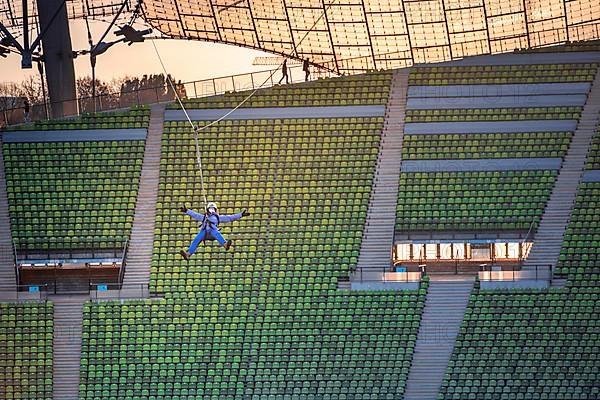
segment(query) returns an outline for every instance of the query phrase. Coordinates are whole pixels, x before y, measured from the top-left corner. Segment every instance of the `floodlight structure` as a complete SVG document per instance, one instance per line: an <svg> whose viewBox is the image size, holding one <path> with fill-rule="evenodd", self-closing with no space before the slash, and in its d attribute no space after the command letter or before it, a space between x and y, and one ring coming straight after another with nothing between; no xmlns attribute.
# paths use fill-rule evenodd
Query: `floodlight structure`
<svg viewBox="0 0 600 400"><path fill-rule="evenodd" d="M136 29L129 25L124 25L118 30L113 33L118 36L123 36L122 40L128 42L128 46L129 45L140 42L144 42L145 38L144 36L150 34L152 31L152 29L148 29L141 31Z"/></svg>

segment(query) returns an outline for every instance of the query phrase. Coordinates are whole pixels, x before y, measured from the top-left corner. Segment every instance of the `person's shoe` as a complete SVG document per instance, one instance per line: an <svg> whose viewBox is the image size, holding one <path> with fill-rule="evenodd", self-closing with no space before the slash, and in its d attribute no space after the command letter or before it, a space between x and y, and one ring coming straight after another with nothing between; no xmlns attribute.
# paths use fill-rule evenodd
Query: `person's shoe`
<svg viewBox="0 0 600 400"><path fill-rule="evenodd" d="M227 240L223 247L226 249L224 250L229 250L232 244L232 240Z"/></svg>
<svg viewBox="0 0 600 400"><path fill-rule="evenodd" d="M181 256L187 261L189 261L191 255L185 250L181 250L180 253Z"/></svg>

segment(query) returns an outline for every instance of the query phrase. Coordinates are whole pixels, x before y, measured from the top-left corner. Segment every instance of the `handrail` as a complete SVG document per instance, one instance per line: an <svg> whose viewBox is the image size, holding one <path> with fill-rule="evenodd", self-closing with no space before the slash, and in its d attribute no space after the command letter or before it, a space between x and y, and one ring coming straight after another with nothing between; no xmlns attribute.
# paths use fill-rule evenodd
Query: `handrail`
<svg viewBox="0 0 600 400"><path fill-rule="evenodd" d="M21 299L28 300L42 300L42 298L46 298L48 294L48 284L42 283L38 284L30 284L20 285L18 284L14 286L4 285L0 285L0 301L8 301L15 300L17 301ZM35 290L31 290L31 288L35 288Z"/></svg>
<svg viewBox="0 0 600 400"><path fill-rule="evenodd" d="M548 264L540 265L533 265L527 270L518 269L496 270L492 270L492 265L482 264L479 271L479 280L484 281L509 281L532 280L551 281L553 276L552 271L552 265Z"/></svg>
<svg viewBox="0 0 600 400"><path fill-rule="evenodd" d="M144 104L152 104L174 100L175 96L166 83L160 86L101 94L94 97L79 97L59 102L47 102L32 104L30 113L29 121L35 122L48 119L49 111L53 104L77 104L76 112L64 118L70 118L91 112L99 112L111 110L125 109L133 105ZM280 68L272 69L184 82L175 84L176 89L181 91L180 98L199 98L213 96L231 92L271 87L275 85L277 80L276 73ZM24 110L23 106L0 110L0 127L24 123ZM300 65L288 67L290 84L304 81L304 77L300 74L292 74L293 70L299 73ZM312 71L310 77L312 81L324 76L328 78L337 74L327 71L319 69ZM271 76L263 86L262 84L267 76ZM96 101L96 111L92 105Z"/></svg>
<svg viewBox="0 0 600 400"><path fill-rule="evenodd" d="M525 241L527 241L528 240L531 233L534 225L535 223L535 219L533 219L530 224L527 234L524 240Z"/></svg>
<svg viewBox="0 0 600 400"><path fill-rule="evenodd" d="M30 260L49 259L47 260L60 259L60 260L67 259L104 258L118 257L121 253L120 246L116 243L122 241L125 236L119 236L112 238L95 238L85 239L84 243L86 248L45 249L24 249L21 251L22 259L16 261L21 263ZM39 239L29 243L35 244L43 244L50 242L46 239ZM115 243L115 247L105 248L98 245L104 243Z"/></svg>
<svg viewBox="0 0 600 400"><path fill-rule="evenodd" d="M49 280L44 283L34 283L25 285L9 286L0 285L0 301L22 300L41 300L48 297L48 295L77 294L87 295L90 300L105 299L136 298L146 298L150 297L150 292L149 285L144 283L124 285L120 283L110 282L96 282L92 280L83 280L77 287L69 289L57 289L58 280ZM102 290L98 290L100 286L104 286ZM104 297L101 293L105 293Z"/></svg>
<svg viewBox="0 0 600 400"><path fill-rule="evenodd" d="M149 285L144 283L123 285L122 283L114 283L94 282L90 281L89 284L88 292L90 300L107 299L136 298L146 298L150 296ZM104 286L106 287L99 291L99 286ZM105 293L105 296L102 296L101 293Z"/></svg>
<svg viewBox="0 0 600 400"><path fill-rule="evenodd" d="M135 104L152 104L157 102L174 100L174 96L169 99L166 95L171 94L166 84L158 87L101 95L94 97L82 97L54 103L64 103L76 111L70 117L79 115L85 112L98 112L128 107ZM226 76L186 82L175 85L186 89L186 95L181 97L191 98L187 93L188 87L193 88L195 98L217 95L231 90L236 91L236 77L248 76L251 81L246 83L248 90L257 89L254 76L261 74L270 74L271 87L275 84L272 73L280 68L267 70ZM589 37L589 33L578 29L595 29L595 37L600 37L600 22L591 21L580 25L572 25L570 41L561 41L553 43L547 43L540 39L547 36L560 37L562 35L547 35L552 32L563 32L565 28L553 28L530 33L534 38L533 43L541 43L533 46L530 50L551 46L568 45L583 42ZM396 63L395 67L408 67L412 65L424 65L417 60L426 58L427 48L414 48L412 49L376 54L379 60L402 62L400 66ZM372 56L358 56L329 62L325 62L319 65L313 65L312 77L340 75L339 70L346 65L349 69L353 68L352 61L363 59L367 60L367 65L372 64ZM451 44L460 50L454 53L470 56L506 53L518 53L518 49L509 46L505 48L502 41L494 42L501 47L493 51L489 49L487 53L473 54L468 53L472 47L485 41L485 39L480 39ZM18 124L24 121L23 107L15 107L8 109L0 110L0 127ZM32 105L29 119L32 121L48 119L48 108L53 107L51 101ZM217 90L217 81L227 82L226 87L230 79L234 86L230 89ZM104 96L119 96L116 104L101 104ZM197 85L203 82L209 83L204 88L212 88L212 91L198 94ZM92 107L88 110L84 110L83 103L88 102L95 103L100 99L100 109ZM155 96L150 101L140 98L140 93L147 95L154 91ZM121 101L122 96L128 97L135 96L137 101ZM300 65L291 65L288 69L292 78L291 70L300 68ZM466 56L456 56L446 61L459 60ZM289 79L292 83L302 80ZM158 89L163 90L162 94L158 94ZM364 68L365 73L370 68ZM331 72L338 69L338 73ZM371 70L376 69L376 65Z"/></svg>
<svg viewBox="0 0 600 400"><path fill-rule="evenodd" d="M14 260L15 276L16 280L16 284L19 285L20 281L20 273L18 265L18 258L16 242L14 239L12 242Z"/></svg>
<svg viewBox="0 0 600 400"><path fill-rule="evenodd" d="M414 271L397 272L392 268L383 266L379 268L360 268L355 270L349 274L350 281L361 282L402 282L406 283L411 282L419 282L424 274L424 270Z"/></svg>
<svg viewBox="0 0 600 400"><path fill-rule="evenodd" d="M119 273L119 283L122 284L125 272L126 266L126 261L125 263L127 253L128 251L129 239L127 236L125 239L121 261L121 265Z"/></svg>
<svg viewBox="0 0 600 400"><path fill-rule="evenodd" d="M527 243L529 243L529 238L532 231L533 227L535 223L535 219L533 219L530 224L529 229L526 236L523 241L523 242L527 247ZM522 255L521 256L519 259L519 265L521 268L524 259ZM531 245L529 245L526 249L527 253L530 251L531 247Z"/></svg>

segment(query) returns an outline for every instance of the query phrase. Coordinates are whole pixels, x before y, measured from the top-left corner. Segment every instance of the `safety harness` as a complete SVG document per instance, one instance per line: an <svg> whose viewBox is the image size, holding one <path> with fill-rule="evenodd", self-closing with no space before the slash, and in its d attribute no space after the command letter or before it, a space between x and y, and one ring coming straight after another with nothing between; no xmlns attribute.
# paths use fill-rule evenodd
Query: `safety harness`
<svg viewBox="0 0 600 400"><path fill-rule="evenodd" d="M215 227L214 223L210 221L208 217L210 215L208 211L206 211L204 220L200 228L202 230L206 230L209 225L211 229ZM216 226L220 224L220 217L218 213L215 213L215 214L217 218L217 222ZM202 241L206 246L207 235L205 235Z"/></svg>

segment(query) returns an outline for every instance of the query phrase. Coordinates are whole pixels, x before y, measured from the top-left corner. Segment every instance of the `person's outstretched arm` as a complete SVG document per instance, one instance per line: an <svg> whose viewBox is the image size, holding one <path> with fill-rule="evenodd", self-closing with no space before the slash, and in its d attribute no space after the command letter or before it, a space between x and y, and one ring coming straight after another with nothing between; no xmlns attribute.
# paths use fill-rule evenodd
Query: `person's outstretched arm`
<svg viewBox="0 0 600 400"><path fill-rule="evenodd" d="M188 215L196 220L200 221L204 221L205 217L205 215L203 214L197 213L190 209L188 209L185 205L183 206L182 206L180 210L184 213Z"/></svg>
<svg viewBox="0 0 600 400"><path fill-rule="evenodd" d="M218 220L222 223L232 222L240 219L243 217L250 215L248 211L245 209L243 209L242 212L236 214L226 215L220 215Z"/></svg>

